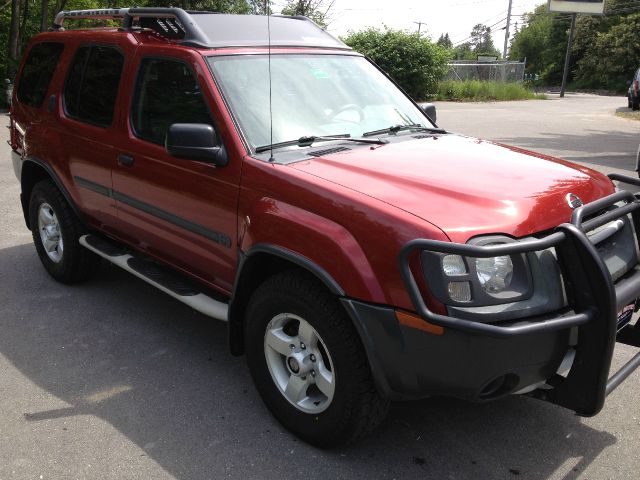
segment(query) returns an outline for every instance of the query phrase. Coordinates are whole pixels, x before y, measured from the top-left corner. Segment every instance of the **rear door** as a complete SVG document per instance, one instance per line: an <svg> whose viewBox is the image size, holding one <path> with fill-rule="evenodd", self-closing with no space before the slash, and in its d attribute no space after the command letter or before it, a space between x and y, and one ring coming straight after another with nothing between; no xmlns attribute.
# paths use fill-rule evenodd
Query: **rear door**
<svg viewBox="0 0 640 480"><path fill-rule="evenodd" d="M126 38L113 35L104 42L80 43L71 58L62 90L59 113L59 136L65 158L63 164L69 170L68 174L75 185L76 201L95 224L107 231L112 231L117 220L115 202L110 194L112 186L111 174L116 162L116 145L120 113L118 106L124 67L133 55L135 48Z"/></svg>
<svg viewBox="0 0 640 480"><path fill-rule="evenodd" d="M230 158L228 166L218 168L214 164L175 158L169 155L164 147L166 131L173 123L203 123L211 125L220 133L216 104L208 89L202 59L190 50L149 48L141 46L135 60L136 72L130 87L131 96L125 100L129 108L127 119L127 135L120 144L115 156L118 160L113 171L113 187L123 237L151 255L227 292L232 290L237 258L237 205L241 167L239 159Z"/></svg>

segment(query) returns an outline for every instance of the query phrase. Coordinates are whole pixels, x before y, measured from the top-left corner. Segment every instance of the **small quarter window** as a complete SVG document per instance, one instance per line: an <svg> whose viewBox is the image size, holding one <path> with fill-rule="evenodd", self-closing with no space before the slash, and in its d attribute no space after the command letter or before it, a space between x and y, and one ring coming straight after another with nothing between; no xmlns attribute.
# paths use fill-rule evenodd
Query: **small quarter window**
<svg viewBox="0 0 640 480"><path fill-rule="evenodd" d="M124 57L116 48L104 46L86 46L79 48L70 67L64 93L64 102L66 114L70 117L93 124L105 127L111 125L115 106L122 69L124 62Z"/></svg>
<svg viewBox="0 0 640 480"><path fill-rule="evenodd" d="M214 125L195 76L186 64L180 61L164 59L147 58L142 61L136 82L134 98L131 113L131 124L136 136L154 143L163 144L169 126L176 123L197 123Z"/></svg>
<svg viewBox="0 0 640 480"><path fill-rule="evenodd" d="M46 42L34 45L31 49L23 68L20 78L17 93L18 101L26 105L39 108L42 104L54 73L59 59L64 47L61 43Z"/></svg>

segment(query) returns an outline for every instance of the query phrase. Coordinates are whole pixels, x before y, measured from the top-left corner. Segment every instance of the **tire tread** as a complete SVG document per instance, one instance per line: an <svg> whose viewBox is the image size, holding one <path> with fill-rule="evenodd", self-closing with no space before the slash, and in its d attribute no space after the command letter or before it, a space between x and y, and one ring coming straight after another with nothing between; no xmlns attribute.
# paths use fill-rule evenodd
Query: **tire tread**
<svg viewBox="0 0 640 480"><path fill-rule="evenodd" d="M294 295L302 298L321 314L328 327L337 332L348 346L349 360L353 373L352 378L360 381L350 382L355 387L347 404L349 409L344 412L344 418L349 419L349 423L339 435L337 433L326 439L305 440L322 447L333 447L354 442L371 433L384 419L389 409L389 403L380 396L374 383L365 351L357 331L340 303L315 277L305 271L291 270L274 275L267 280L254 292L247 313L251 315L256 305L264 298L270 298L274 295Z"/></svg>
<svg viewBox="0 0 640 480"><path fill-rule="evenodd" d="M62 283L69 284L77 283L87 279L95 272L100 262L100 257L81 246L78 240L85 232L84 228L64 196L51 180L42 180L33 187L31 194L29 210L32 235L38 254L44 266L51 276ZM34 203L40 195L55 209L63 236L64 250L62 262L58 264L52 262L42 248L38 229L36 205Z"/></svg>

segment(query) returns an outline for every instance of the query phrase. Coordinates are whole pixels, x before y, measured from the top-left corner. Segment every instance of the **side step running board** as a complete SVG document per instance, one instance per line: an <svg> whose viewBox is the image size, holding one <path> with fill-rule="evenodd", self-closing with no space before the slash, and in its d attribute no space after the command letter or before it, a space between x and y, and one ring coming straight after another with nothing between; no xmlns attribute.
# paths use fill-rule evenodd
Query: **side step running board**
<svg viewBox="0 0 640 480"><path fill-rule="evenodd" d="M116 244L95 235L83 235L78 242L83 246L112 263L134 275L167 294L189 306L200 313L218 320L227 321L228 317L228 304L215 299L199 290L196 284L184 278L179 274L162 267L151 261L133 255L129 252L122 249Z"/></svg>

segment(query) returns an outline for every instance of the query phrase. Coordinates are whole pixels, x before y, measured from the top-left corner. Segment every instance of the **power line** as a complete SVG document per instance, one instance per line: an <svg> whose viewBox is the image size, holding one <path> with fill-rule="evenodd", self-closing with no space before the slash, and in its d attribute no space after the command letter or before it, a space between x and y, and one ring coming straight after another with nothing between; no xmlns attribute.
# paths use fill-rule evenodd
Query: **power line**
<svg viewBox="0 0 640 480"><path fill-rule="evenodd" d="M507 17L503 18L497 22L487 27L487 28L492 29L505 22ZM461 40L456 42L453 42L454 46L458 45L467 41L473 38L473 34ZM502 25L501 27L495 28L498 30L502 29Z"/></svg>

